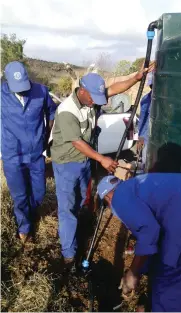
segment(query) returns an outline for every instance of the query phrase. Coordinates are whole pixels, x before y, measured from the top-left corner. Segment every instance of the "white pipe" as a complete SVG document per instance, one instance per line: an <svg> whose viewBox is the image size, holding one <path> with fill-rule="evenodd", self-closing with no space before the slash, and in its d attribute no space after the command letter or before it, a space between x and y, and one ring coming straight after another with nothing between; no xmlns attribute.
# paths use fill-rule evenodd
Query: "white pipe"
<svg viewBox="0 0 181 313"><path fill-rule="evenodd" d="M50 96L51 96L61 103L63 100L64 102L64 98L61 98L61 99L54 94L55 93L49 92Z"/></svg>

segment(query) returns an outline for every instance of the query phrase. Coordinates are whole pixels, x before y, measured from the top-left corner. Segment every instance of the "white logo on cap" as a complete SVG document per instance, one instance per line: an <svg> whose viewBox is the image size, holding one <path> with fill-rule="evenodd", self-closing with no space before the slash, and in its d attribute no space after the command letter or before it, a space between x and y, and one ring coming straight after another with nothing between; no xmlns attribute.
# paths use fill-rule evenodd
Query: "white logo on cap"
<svg viewBox="0 0 181 313"><path fill-rule="evenodd" d="M108 192L107 189L103 191L102 194L103 195L107 193Z"/></svg>
<svg viewBox="0 0 181 313"><path fill-rule="evenodd" d="M104 93L105 89L105 87L106 86L102 85L99 87L99 91L102 93Z"/></svg>
<svg viewBox="0 0 181 313"><path fill-rule="evenodd" d="M20 72L16 72L14 73L14 77L16 80L20 80L22 77L21 73Z"/></svg>
<svg viewBox="0 0 181 313"><path fill-rule="evenodd" d="M86 87L85 83L81 81L81 85L85 87Z"/></svg>

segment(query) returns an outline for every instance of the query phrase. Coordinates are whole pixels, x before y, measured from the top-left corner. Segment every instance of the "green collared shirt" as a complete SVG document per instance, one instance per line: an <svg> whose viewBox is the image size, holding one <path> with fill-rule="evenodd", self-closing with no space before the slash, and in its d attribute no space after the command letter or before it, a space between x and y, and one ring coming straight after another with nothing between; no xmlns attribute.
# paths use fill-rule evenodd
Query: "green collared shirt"
<svg viewBox="0 0 181 313"><path fill-rule="evenodd" d="M64 101L59 105L56 111L55 118L54 126L52 131L53 143L51 149L51 155L52 161L60 164L64 163L75 162L82 162L86 160L86 156L83 154L72 145L73 141L83 140L88 143L90 143L92 131L95 126L95 112L94 108L90 108L86 106L82 106L79 101L76 94L77 90L76 88L73 93Z"/></svg>

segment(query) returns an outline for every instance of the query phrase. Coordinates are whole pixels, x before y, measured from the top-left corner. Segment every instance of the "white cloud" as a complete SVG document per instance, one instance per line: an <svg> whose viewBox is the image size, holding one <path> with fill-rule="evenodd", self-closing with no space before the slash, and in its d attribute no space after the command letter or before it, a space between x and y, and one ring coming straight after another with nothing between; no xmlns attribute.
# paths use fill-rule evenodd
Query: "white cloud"
<svg viewBox="0 0 181 313"><path fill-rule="evenodd" d="M81 59L94 59L98 53L107 51L112 54L113 61L123 58L133 59L144 55L146 43L146 30L148 23L157 18L163 13L163 7L165 12L178 11L181 6L180 0L157 0L153 7L153 1L147 0L112 0L109 2L103 0L14 0L1 0L2 12L2 16L3 32L10 33L15 32L20 38L26 38L25 53L30 56L36 56L43 59L62 61L62 58L68 57L71 62L81 63Z"/></svg>
<svg viewBox="0 0 181 313"><path fill-rule="evenodd" d="M145 13L141 5L140 0L128 0L124 1L116 0L112 0L107 6L104 0L97 1L93 1L94 9L93 18L96 24L101 30L103 32L110 34L121 34L127 31L133 31L142 33L147 24L147 21L145 17ZM102 9L102 15L100 13Z"/></svg>
<svg viewBox="0 0 181 313"><path fill-rule="evenodd" d="M44 35L46 36L42 36L42 33L39 33L35 35L29 35L28 38L27 42L28 46L42 46L42 45L46 47L54 47L57 49L61 49L63 50L69 48L67 49L72 49L76 48L76 44L75 40L71 37L64 37L57 35L52 36L49 34Z"/></svg>

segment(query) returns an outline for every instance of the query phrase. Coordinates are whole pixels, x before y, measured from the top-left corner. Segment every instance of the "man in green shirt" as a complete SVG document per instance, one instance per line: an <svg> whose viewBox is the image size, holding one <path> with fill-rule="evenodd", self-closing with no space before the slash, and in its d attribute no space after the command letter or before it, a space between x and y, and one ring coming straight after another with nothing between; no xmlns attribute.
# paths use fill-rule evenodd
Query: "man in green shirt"
<svg viewBox="0 0 181 313"><path fill-rule="evenodd" d="M91 135L95 125L95 115L94 104L99 105L106 105L108 97L124 92L130 88L142 78L144 71L138 72L134 77L124 81L115 83L106 89L105 82L102 77L95 73L90 73L82 77L79 88L75 89L73 93L62 103L58 106L55 116L55 121L52 134L53 142L51 149L51 154L56 185L56 191L58 202L59 234L61 242L63 256L66 264L73 264L77 248L76 236L77 222L76 214L79 209L85 202L87 188L90 178L90 159L97 161L110 173L115 171L118 163L110 158L102 155L95 151L90 145ZM81 204L77 199L77 195L79 191L82 199Z"/></svg>

